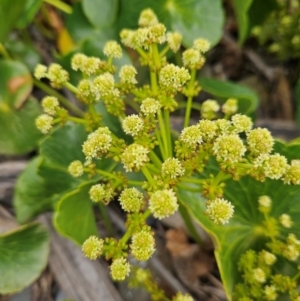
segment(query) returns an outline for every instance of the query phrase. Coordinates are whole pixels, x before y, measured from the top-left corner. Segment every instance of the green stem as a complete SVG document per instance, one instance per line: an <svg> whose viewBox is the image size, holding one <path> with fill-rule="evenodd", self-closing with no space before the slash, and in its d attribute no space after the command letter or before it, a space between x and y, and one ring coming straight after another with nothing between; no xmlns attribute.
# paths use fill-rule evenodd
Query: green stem
<svg viewBox="0 0 300 301"><path fill-rule="evenodd" d="M193 97L191 96L193 92L195 79L196 77L196 69L192 69L191 73L191 77L188 88L188 92L190 96L188 96L187 105L185 115L184 123L184 127L187 127L189 124L190 120L190 116L191 112L192 104Z"/></svg>
<svg viewBox="0 0 300 301"><path fill-rule="evenodd" d="M180 183L177 183L177 187L182 188L180 189L186 190L192 192L201 192L201 188L195 188L188 186L185 185Z"/></svg>
<svg viewBox="0 0 300 301"><path fill-rule="evenodd" d="M182 217L189 232L189 233L196 242L201 246L203 246L204 245L202 240L199 235L193 223L189 213L188 211L182 203L180 200L179 207L179 211Z"/></svg>
<svg viewBox="0 0 300 301"><path fill-rule="evenodd" d="M159 131L156 129L155 128L155 132L159 147L161 154L164 160L167 159L167 156L164 149L163 144Z"/></svg>
<svg viewBox="0 0 300 301"><path fill-rule="evenodd" d="M142 57L145 59L149 58L148 57L147 54L143 49L139 48L136 49L136 50L140 55Z"/></svg>
<svg viewBox="0 0 300 301"><path fill-rule="evenodd" d="M161 64L160 57L158 49L157 44L152 44L151 46L152 54L154 62L156 69L157 70L159 69Z"/></svg>
<svg viewBox="0 0 300 301"><path fill-rule="evenodd" d="M117 176L112 174L109 172L103 170L97 169L96 172L101 175L106 177L111 178L118 179L118 178Z"/></svg>
<svg viewBox="0 0 300 301"><path fill-rule="evenodd" d="M73 104L66 98L58 92L42 82L39 81L35 79L33 79L33 81L34 85L48 94L49 94L57 98L62 105L64 105L64 106L75 114L82 117L83 115L84 117L84 112L78 108L78 107Z"/></svg>
<svg viewBox="0 0 300 301"><path fill-rule="evenodd" d="M213 183L211 183L215 186L216 186L221 182L223 181L231 178L231 175L227 174L226 174L221 170L220 170L216 177L213 179Z"/></svg>
<svg viewBox="0 0 300 301"><path fill-rule="evenodd" d="M11 57L2 43L0 43L0 54L2 54L5 59L11 59Z"/></svg>
<svg viewBox="0 0 300 301"><path fill-rule="evenodd" d="M147 162L146 167L154 173L159 173L160 171L160 169L153 165L154 164L148 163Z"/></svg>
<svg viewBox="0 0 300 301"><path fill-rule="evenodd" d="M190 178L187 178L184 177L180 179L185 182L199 184L203 184L201 183L207 179Z"/></svg>
<svg viewBox="0 0 300 301"><path fill-rule="evenodd" d="M163 159L165 160L169 157L171 156L170 153L170 149L169 151L168 144L169 146L167 135L164 121L162 115L162 113L160 113L156 115L158 115L158 119L161 132L162 139L165 151L165 153L167 157Z"/></svg>
<svg viewBox="0 0 300 301"><path fill-rule="evenodd" d="M168 110L164 110L164 116L165 126L167 138L168 145L168 149L172 158L173 155L172 140L170 125L170 114Z"/></svg>
<svg viewBox="0 0 300 301"><path fill-rule="evenodd" d="M109 235L112 236L114 236L114 229L112 223L110 219L107 211L107 207L104 204L100 203L99 202L99 207L101 216L103 219L104 223Z"/></svg>
<svg viewBox="0 0 300 301"><path fill-rule="evenodd" d="M154 165L158 168L160 168L161 164L162 163L160 159L152 149L150 152L150 157Z"/></svg>
<svg viewBox="0 0 300 301"><path fill-rule="evenodd" d="M71 82L67 82L65 85L66 88L72 92L77 95L78 93L78 88L70 83Z"/></svg>
<svg viewBox="0 0 300 301"><path fill-rule="evenodd" d="M156 73L151 71L150 74L150 78L152 91L156 94L157 94L158 90L157 77Z"/></svg>
<svg viewBox="0 0 300 301"><path fill-rule="evenodd" d="M145 166L141 168L142 171L146 178L150 183L150 184L154 185L155 183L153 178L151 174L147 168L147 166L146 168Z"/></svg>
<svg viewBox="0 0 300 301"><path fill-rule="evenodd" d="M43 0L44 2L49 4L68 14L71 14L72 12L72 7L65 3L61 1L57 0Z"/></svg>
<svg viewBox="0 0 300 301"><path fill-rule="evenodd" d="M159 55L161 56L159 57L163 57L168 51L170 49L168 45L166 46L165 47L162 51L161 51Z"/></svg>
<svg viewBox="0 0 300 301"><path fill-rule="evenodd" d="M79 124L86 124L87 122L87 120L71 116L68 116L68 120L72 121Z"/></svg>

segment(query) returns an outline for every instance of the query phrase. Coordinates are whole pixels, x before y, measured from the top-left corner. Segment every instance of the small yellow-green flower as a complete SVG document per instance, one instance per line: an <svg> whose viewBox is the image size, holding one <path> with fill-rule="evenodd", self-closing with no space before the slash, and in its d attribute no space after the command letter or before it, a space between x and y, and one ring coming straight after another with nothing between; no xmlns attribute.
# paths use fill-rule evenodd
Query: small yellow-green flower
<svg viewBox="0 0 300 301"><path fill-rule="evenodd" d="M123 280L129 275L130 271L130 265L124 257L113 260L113 261L110 267L110 273L113 280L117 281L121 281Z"/></svg>
<svg viewBox="0 0 300 301"><path fill-rule="evenodd" d="M84 170L83 169L83 164L78 160L76 160L72 162L71 163L68 168L69 173L74 177L79 177L83 174Z"/></svg>
<svg viewBox="0 0 300 301"><path fill-rule="evenodd" d="M228 223L234 212L234 206L228 201L222 198L217 198L214 200L209 202L209 203L205 212L214 223L219 224L224 224Z"/></svg>
<svg viewBox="0 0 300 301"><path fill-rule="evenodd" d="M38 130L40 130L43 134L47 134L52 128L53 124L53 120L54 120L52 116L45 114L43 114L36 118L35 123L36 126Z"/></svg>
<svg viewBox="0 0 300 301"><path fill-rule="evenodd" d="M45 65L39 64L35 67L34 73L34 77L39 80L41 80L41 79L46 77L47 73L47 67Z"/></svg>
<svg viewBox="0 0 300 301"><path fill-rule="evenodd" d="M198 146L196 145L202 143L202 135L201 131L199 127L195 125L191 126L190 126L183 129L179 137L179 140L183 141L183 142L192 147Z"/></svg>
<svg viewBox="0 0 300 301"><path fill-rule="evenodd" d="M210 42L208 40L201 38L195 40L193 45L195 49L196 49L202 53L204 53L208 51L210 47Z"/></svg>
<svg viewBox="0 0 300 301"><path fill-rule="evenodd" d="M283 227L287 228L291 228L293 224L293 223L290 216L287 214L282 214L281 216L280 214L279 220Z"/></svg>
<svg viewBox="0 0 300 301"><path fill-rule="evenodd" d="M94 260L101 256L103 251L103 247L104 241L95 236L91 236L83 243L82 248L82 249L84 256L92 260Z"/></svg>
<svg viewBox="0 0 300 301"><path fill-rule="evenodd" d="M142 113L146 116L153 115L157 114L160 110L161 108L161 104L156 100L152 98L146 98L142 103L140 108Z"/></svg>
<svg viewBox="0 0 300 301"><path fill-rule="evenodd" d="M214 100L208 99L202 103L201 110L201 114L202 118L207 119L213 119L216 117L216 113L220 110L220 106L216 100Z"/></svg>
<svg viewBox="0 0 300 301"><path fill-rule="evenodd" d="M122 123L122 127L125 133L129 135L134 136L138 135L143 129L144 127L144 123L142 119L137 115L133 114L129 116L128 116L124 119Z"/></svg>
<svg viewBox="0 0 300 301"><path fill-rule="evenodd" d="M139 212L144 202L144 198L143 193L142 193L138 190L135 188L128 188L123 190L119 198L120 203L123 210L127 212Z"/></svg>
<svg viewBox="0 0 300 301"><path fill-rule="evenodd" d="M55 88L60 88L67 83L69 79L69 75L67 71L62 68L59 64L53 63L48 68L47 76L50 81L51 85Z"/></svg>
<svg viewBox="0 0 300 301"><path fill-rule="evenodd" d="M158 20L156 15L152 9L148 8L149 9L144 9L141 13L138 22L139 26L143 27L147 27L152 26L158 23Z"/></svg>
<svg viewBox="0 0 300 301"><path fill-rule="evenodd" d="M266 280L266 275L264 271L260 268L257 268L253 269L253 277L256 281L260 283L264 283Z"/></svg>
<svg viewBox="0 0 300 301"><path fill-rule="evenodd" d="M238 100L234 98L228 98L224 104L223 104L222 108L222 112L226 115L232 115L236 113L238 109L238 105L237 104Z"/></svg>
<svg viewBox="0 0 300 301"><path fill-rule="evenodd" d="M180 33L176 32L172 33L167 33L167 40L169 48L175 53L179 50L180 46L181 46L182 36Z"/></svg>
<svg viewBox="0 0 300 301"><path fill-rule="evenodd" d="M103 51L104 54L109 57L117 58L121 58L122 56L122 49L120 45L115 41L108 41L105 45Z"/></svg>
<svg viewBox="0 0 300 301"><path fill-rule="evenodd" d="M119 74L120 82L123 83L131 84L135 84L137 83L136 76L137 72L135 68L133 66L129 65L125 65L121 67Z"/></svg>
<svg viewBox="0 0 300 301"><path fill-rule="evenodd" d="M176 158L168 158L162 165L161 170L162 168L162 175L165 177L169 177L172 179L174 179L183 176L185 171L179 160Z"/></svg>
<svg viewBox="0 0 300 301"><path fill-rule="evenodd" d="M141 167L142 167L150 160L148 154L149 152L150 151L141 145L134 143L130 145L124 150L124 151L121 156L121 162L123 163L124 167L127 172L135 171L139 171Z"/></svg>
<svg viewBox="0 0 300 301"><path fill-rule="evenodd" d="M261 154L268 154L272 151L274 143L274 140L270 132L266 129L260 128L256 128L247 133L247 140L248 150L255 156L257 156Z"/></svg>
<svg viewBox="0 0 300 301"><path fill-rule="evenodd" d="M194 300L191 296L187 294L183 294L180 292L178 292L172 299L172 301L194 301Z"/></svg>
<svg viewBox="0 0 300 301"><path fill-rule="evenodd" d="M142 231L135 233L132 237L132 242L130 246L132 255L138 260L141 261L145 261L149 259L151 257L155 250L155 241L153 236L151 232L143 230Z"/></svg>
<svg viewBox="0 0 300 301"><path fill-rule="evenodd" d="M248 116L239 114L234 114L231 119L236 133L246 132L246 133L250 131L252 128L253 124L252 120Z"/></svg>
<svg viewBox="0 0 300 301"><path fill-rule="evenodd" d="M56 113L57 108L59 107L59 103L56 97L51 96L47 96L42 99L42 103L41 103L45 113L50 114L48 115L54 116Z"/></svg>
<svg viewBox="0 0 300 301"><path fill-rule="evenodd" d="M90 197L93 202L102 202L106 204L110 202L112 199L114 195L114 191L113 188L103 184L98 184L94 185L90 188L89 193Z"/></svg>

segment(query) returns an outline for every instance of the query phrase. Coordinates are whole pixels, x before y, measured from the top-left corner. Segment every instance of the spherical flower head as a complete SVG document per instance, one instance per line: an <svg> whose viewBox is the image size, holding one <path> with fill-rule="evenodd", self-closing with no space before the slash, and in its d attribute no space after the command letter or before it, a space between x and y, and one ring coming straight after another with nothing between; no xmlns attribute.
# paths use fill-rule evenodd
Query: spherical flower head
<svg viewBox="0 0 300 301"><path fill-rule="evenodd" d="M163 44L166 40L166 28L163 24L159 23L158 23L154 25L150 27L149 26L149 31L148 36L150 44L151 43Z"/></svg>
<svg viewBox="0 0 300 301"><path fill-rule="evenodd" d="M175 53L179 50L180 46L181 46L182 36L180 33L176 32L169 32L171 33L167 33L167 42L170 49Z"/></svg>
<svg viewBox="0 0 300 301"><path fill-rule="evenodd" d="M115 41L108 41L105 45L103 51L104 54L109 57L117 58L121 58L122 56L122 49L120 45Z"/></svg>
<svg viewBox="0 0 300 301"><path fill-rule="evenodd" d="M271 198L269 196L263 195L264 196L260 196L258 200L258 202L261 207L270 208L271 208L272 202Z"/></svg>
<svg viewBox="0 0 300 301"><path fill-rule="evenodd" d="M291 165L288 165L287 168L286 173L284 177L284 182L288 184L299 185L300 185L300 160L292 160L291 163Z"/></svg>
<svg viewBox="0 0 300 301"><path fill-rule="evenodd" d="M200 128L196 125L192 125L194 126L190 126L183 129L179 137L179 140L187 144L188 146L195 147L198 145L196 144L201 144L203 140Z"/></svg>
<svg viewBox="0 0 300 301"><path fill-rule="evenodd" d="M121 157L121 162L123 163L124 167L127 172L138 171L148 162L149 162L149 158L148 156L149 150L138 144L134 143L130 145L129 145L122 154Z"/></svg>
<svg viewBox="0 0 300 301"><path fill-rule="evenodd" d="M133 115L128 116L124 119L122 123L122 127L125 133L129 135L134 136L138 135L143 129L144 127L144 123L142 118L141 118L137 115L133 114Z"/></svg>
<svg viewBox="0 0 300 301"><path fill-rule="evenodd" d="M141 111L145 116L154 115L160 112L161 106L160 102L152 98L146 98L142 103L140 107Z"/></svg>
<svg viewBox="0 0 300 301"><path fill-rule="evenodd" d="M113 261L110 267L110 273L113 280L118 281L122 281L129 275L130 271L130 265L124 257L123 257L113 260Z"/></svg>
<svg viewBox="0 0 300 301"><path fill-rule="evenodd" d="M58 64L57 64L54 63L49 66L47 76L50 81L52 86L56 88L60 88L67 83L69 79L69 75L67 71L65 70Z"/></svg>
<svg viewBox="0 0 300 301"><path fill-rule="evenodd" d="M122 44L126 46L131 48L135 48L134 45L134 38L135 32L134 30L124 29L120 32L120 36Z"/></svg>
<svg viewBox="0 0 300 301"><path fill-rule="evenodd" d="M112 188L102 184L98 184L94 185L90 188L89 193L90 199L94 202L103 202L104 204L108 204L112 199L114 195L114 192Z"/></svg>
<svg viewBox="0 0 300 301"><path fill-rule="evenodd" d="M235 134L232 134L228 135L223 135L217 138L213 146L213 150L214 154L219 161L225 161L231 163L235 163L240 161L246 150L246 149L243 144L243 142L239 137L239 136Z"/></svg>
<svg viewBox="0 0 300 301"><path fill-rule="evenodd" d="M41 80L41 79L46 77L47 75L47 67L45 65L39 64L35 67L34 73L34 77L39 80Z"/></svg>
<svg viewBox="0 0 300 301"><path fill-rule="evenodd" d="M143 27L147 27L152 26L158 23L158 19L156 15L152 9L148 8L146 9L144 9L141 13L138 22L139 26Z"/></svg>
<svg viewBox="0 0 300 301"><path fill-rule="evenodd" d="M167 65L163 67L160 71L159 76L159 81L161 88L171 93L175 93L175 92L180 90L186 82L190 79L190 75L187 69L183 68L184 67L180 68L179 67L172 64L167 64Z"/></svg>
<svg viewBox="0 0 300 301"><path fill-rule="evenodd" d="M283 252L283 256L287 258L287 259L291 261L295 261L298 260L300 254L299 251L299 247L293 244L288 244L284 250Z"/></svg>
<svg viewBox="0 0 300 301"><path fill-rule="evenodd" d="M107 152L111 146L113 140L111 134L111 133L107 127L103 127L88 135L87 139L84 143L82 147L82 150L85 155L87 160L89 161L93 158L96 158L102 154Z"/></svg>
<svg viewBox="0 0 300 301"><path fill-rule="evenodd" d="M228 120L222 119L218 119L215 121L216 127L217 125L218 131L219 133L224 134L229 133L231 126L231 122Z"/></svg>
<svg viewBox="0 0 300 301"><path fill-rule="evenodd" d="M155 250L155 241L153 236L151 232L143 230L132 235L132 242L130 246L132 255L133 255L136 260L141 261L146 261L151 257Z"/></svg>
<svg viewBox="0 0 300 301"><path fill-rule="evenodd" d="M155 218L162 219L171 215L175 213L175 212L178 208L178 203L177 198L173 190L171 189L167 189L163 190L159 190L153 193L150 198L149 201L149 208Z"/></svg>
<svg viewBox="0 0 300 301"><path fill-rule="evenodd" d="M190 49L185 50L182 55L183 65L188 68L192 69L197 68L198 65L200 64L202 68L204 61L204 60L200 53L200 52L193 48L188 48Z"/></svg>
<svg viewBox="0 0 300 301"><path fill-rule="evenodd" d="M74 177L81 177L79 176L83 175L84 169L83 170L83 165L80 160L76 160L72 162L71 162L69 166L68 167L68 172Z"/></svg>
<svg viewBox="0 0 300 301"><path fill-rule="evenodd" d="M53 116L56 114L56 111L59 106L59 103L56 97L51 96L47 96L43 98L41 103L44 111L46 113Z"/></svg>
<svg viewBox="0 0 300 301"><path fill-rule="evenodd" d="M273 265L276 261L277 259L275 255L267 251L263 250L262 252L262 256L265 264L269 265L269 266Z"/></svg>
<svg viewBox="0 0 300 301"><path fill-rule="evenodd" d="M142 192L141 192L135 188L128 188L123 190L119 198L120 203L122 208L125 212L139 212L141 209L143 205L144 201L144 197Z"/></svg>
<svg viewBox="0 0 300 301"><path fill-rule="evenodd" d="M114 84L115 84L113 75L107 72L105 73L100 75L95 78L93 82L93 86L94 92L95 94L100 96L101 97L118 96L118 90L115 89Z"/></svg>
<svg viewBox="0 0 300 301"><path fill-rule="evenodd" d="M222 198L217 198L214 200L209 202L209 203L205 212L214 223L219 225L220 224L224 224L228 223L234 212L234 206L228 201Z"/></svg>
<svg viewBox="0 0 300 301"><path fill-rule="evenodd" d="M135 276L138 281L138 282L143 283L148 280L150 275L149 276L149 271L146 270L141 268L138 268L136 271Z"/></svg>
<svg viewBox="0 0 300 301"><path fill-rule="evenodd" d="M161 165L162 175L164 177L170 177L171 179L175 179L184 175L185 170L182 166L180 162L177 158L169 158Z"/></svg>
<svg viewBox="0 0 300 301"><path fill-rule="evenodd" d="M133 49L144 47L142 48L148 49L149 47L149 29L148 27L146 28L139 28L135 31L133 32L132 41L132 48L135 48Z"/></svg>
<svg viewBox="0 0 300 301"><path fill-rule="evenodd" d="M95 74L99 71L99 66L101 62L102 61L98 58L94 57L89 57L83 54L79 53L80 54L75 54L72 58L71 62L71 66L73 70L78 71L78 70L89 76Z"/></svg>
<svg viewBox="0 0 300 301"><path fill-rule="evenodd" d="M222 108L222 112L226 115L232 115L236 113L238 109L238 100L234 98L228 98L224 104L223 104Z"/></svg>
<svg viewBox="0 0 300 301"><path fill-rule="evenodd" d="M95 236L91 236L87 239L86 239L82 246L82 251L85 257L90 258L88 259L94 260L101 256L103 251L103 247L104 241Z"/></svg>
<svg viewBox="0 0 300 301"><path fill-rule="evenodd" d="M277 299L276 287L273 285L269 285L271 286L265 286L264 291L265 299L268 301L273 301Z"/></svg>
<svg viewBox="0 0 300 301"><path fill-rule="evenodd" d="M283 156L279 154L273 154L275 155L270 155L266 161L264 162L263 167L265 176L268 177L272 179L279 179L284 175L286 171L288 166L287 161L287 159Z"/></svg>
<svg viewBox="0 0 300 301"><path fill-rule="evenodd" d="M253 124L252 120L248 116L239 114L234 114L236 115L232 116L232 123L235 128L235 132L237 133L248 132L252 129Z"/></svg>
<svg viewBox="0 0 300 301"><path fill-rule="evenodd" d="M274 143L274 140L270 132L266 129L260 128L256 128L247 133L247 141L248 149L254 156L258 156L261 154L268 154L272 151Z"/></svg>
<svg viewBox="0 0 300 301"><path fill-rule="evenodd" d="M194 42L193 47L198 50L198 51L202 53L205 53L209 50L210 46L210 42L208 40L201 38L194 40Z"/></svg>
<svg viewBox="0 0 300 301"><path fill-rule="evenodd" d="M218 128L215 122L210 120L200 120L198 124L203 140L208 141L212 140L217 134L217 130Z"/></svg>
<svg viewBox="0 0 300 301"><path fill-rule="evenodd" d="M180 292L178 292L172 299L172 301L194 301L194 300L191 296L187 294L183 294Z"/></svg>
<svg viewBox="0 0 300 301"><path fill-rule="evenodd" d="M220 106L216 100L210 100L210 99L203 102L201 108L201 114L202 118L207 119L212 119L216 117L216 113L220 110Z"/></svg>
<svg viewBox="0 0 300 301"><path fill-rule="evenodd" d="M282 214L281 216L280 214L279 220L282 226L286 228L291 228L293 224L293 222L291 218L288 214Z"/></svg>
<svg viewBox="0 0 300 301"><path fill-rule="evenodd" d="M253 276L254 280L255 280L260 283L264 283L266 280L266 275L264 271L260 268L256 268L254 269L253 270Z"/></svg>
<svg viewBox="0 0 300 301"><path fill-rule="evenodd" d="M136 84L137 82L136 77L137 71L133 66L129 65L125 65L121 67L119 74L120 81L121 83L130 84Z"/></svg>
<svg viewBox="0 0 300 301"><path fill-rule="evenodd" d="M84 79L80 81L77 87L78 88L78 92L77 95L80 100L87 104L91 104L95 102L96 101L100 100L100 96L98 92L98 94L93 93L95 92L92 84L90 80L86 79Z"/></svg>
<svg viewBox="0 0 300 301"><path fill-rule="evenodd" d="M43 134L47 134L52 128L53 124L53 117L49 115L45 114L43 114L36 118L35 123L36 126L38 130L40 130Z"/></svg>

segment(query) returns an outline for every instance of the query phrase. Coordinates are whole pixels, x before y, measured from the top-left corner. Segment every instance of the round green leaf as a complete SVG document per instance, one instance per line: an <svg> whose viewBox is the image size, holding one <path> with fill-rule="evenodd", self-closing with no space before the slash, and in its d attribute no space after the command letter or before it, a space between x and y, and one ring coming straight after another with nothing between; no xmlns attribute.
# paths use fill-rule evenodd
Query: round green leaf
<svg viewBox="0 0 300 301"><path fill-rule="evenodd" d="M35 99L31 98L27 101L26 100L32 88L32 78L26 66L19 62L0 60L0 134L0 154L20 154L25 153L31 150L36 146L37 142L41 135L35 126L35 119L41 112L39 104Z"/></svg>
<svg viewBox="0 0 300 301"><path fill-rule="evenodd" d="M49 236L45 228L39 224L31 224L19 228L16 230L0 236L0 294L10 294L21 290L38 278L42 271L46 267L49 251Z"/></svg>
<svg viewBox="0 0 300 301"><path fill-rule="evenodd" d="M118 9L118 0L108 0L110 1L102 0L83 0L82 4L84 13L92 24L96 27L99 28L108 27L113 24L116 18Z"/></svg>
<svg viewBox="0 0 300 301"><path fill-rule="evenodd" d="M97 230L92 204L92 202L89 197L89 190L92 185L86 185L76 190L66 194L59 202L54 216L54 224L59 233L66 237L71 239L75 242L80 245L91 235L97 235Z"/></svg>
<svg viewBox="0 0 300 301"><path fill-rule="evenodd" d="M0 31L0 43L4 42L8 35L10 31L15 25L19 18L23 12L26 4L26 1L22 0L13 0L15 1L7 0L0 0L0 18L1 22Z"/></svg>
<svg viewBox="0 0 300 301"><path fill-rule="evenodd" d="M198 81L203 90L225 101L228 98L234 98L238 99L238 108L240 113L247 114L254 112L257 107L259 103L259 100L255 92L244 86L231 82L226 81L226 82L220 80L209 78L200 78Z"/></svg>
<svg viewBox="0 0 300 301"><path fill-rule="evenodd" d="M300 204L299 200L300 186L285 185L282 181L266 180L264 183L255 181L254 179L247 176L238 181L231 180L226 182L226 186L224 192L224 198L230 201L234 206L234 214L228 225L215 225L204 213L206 200L197 193L193 193L185 191L179 191L179 197L190 212L197 222L199 222L214 239L215 243L215 253L221 276L228 300L232 300L232 293L235 285L242 280L237 268L237 263L240 257L246 250L250 249L261 250L265 239L263 227L264 215L258 211L258 198L263 195L268 195L272 200L272 210L270 214L272 217L278 219L281 214L285 213L290 215L294 223L291 229L281 230L284 238L289 233L293 233L299 236L300 222L299 218L300 212ZM287 145L283 150L283 155L290 157L290 151L295 152L297 147L297 156L293 159L300 159L300 144L298 143L296 147L295 143L291 148Z"/></svg>
<svg viewBox="0 0 300 301"><path fill-rule="evenodd" d="M139 15L142 10L149 7L153 9L157 13L159 20L165 24L169 29L180 32L183 36L183 44L188 47L192 46L193 40L200 37L208 39L212 45L215 45L220 39L222 35L222 30L224 18L221 1L217 0L213 1L207 0L164 0L158 1L146 0L142 1L136 0L120 0L120 15L118 19L118 26L119 30L126 28L136 28Z"/></svg>

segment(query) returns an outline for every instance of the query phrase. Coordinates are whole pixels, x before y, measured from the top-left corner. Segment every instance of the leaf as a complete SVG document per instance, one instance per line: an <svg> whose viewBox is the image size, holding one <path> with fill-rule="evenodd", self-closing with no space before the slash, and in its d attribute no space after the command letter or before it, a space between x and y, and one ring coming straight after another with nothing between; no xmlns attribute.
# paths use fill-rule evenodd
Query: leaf
<svg viewBox="0 0 300 301"><path fill-rule="evenodd" d="M104 0L83 0L82 4L83 10L86 16L93 25L98 28L102 28L104 27L106 28L113 24L117 16L118 8L118 0L112 0L108 1Z"/></svg>
<svg viewBox="0 0 300 301"><path fill-rule="evenodd" d="M264 219L263 215L258 211L258 198L263 195L268 195L272 200L272 207L271 216L277 219L283 212L289 214L294 222L293 228L289 229L288 233L293 233L298 234L300 226L299 216L300 214L300 204L299 200L300 188L299 186L284 185L282 181L266 180L264 183L258 182L247 176L238 181L231 180L226 182L226 186L224 192L224 198L230 201L234 205L235 209L234 215L228 224L224 225L216 225L204 215L205 207L205 199L198 194L185 191L179 191L179 197L197 222L199 222L214 239L215 243L215 253L221 276L228 300L232 300L232 292L236 284L241 281L241 277L237 269L237 263L241 255L247 250L252 248L256 250L261 250L262 244L265 240L264 234L264 227L262 223ZM295 152L295 146L297 149L297 158L300 158L300 143L290 148L289 144L285 146L283 154L291 158L291 153ZM286 230L282 235L287 236Z"/></svg>
<svg viewBox="0 0 300 301"><path fill-rule="evenodd" d="M222 35L222 30L224 19L221 1L217 0L213 1L207 0L162 0L158 1L146 0L142 1L136 0L120 0L120 14L118 20L118 29L120 30L124 28L136 28L139 15L142 10L149 7L153 9L157 14L160 21L166 25L169 29L180 32L183 36L183 44L187 47L192 46L193 40L200 37L208 39L212 45L215 45L220 39Z"/></svg>
<svg viewBox="0 0 300 301"><path fill-rule="evenodd" d="M255 92L244 86L231 82L227 81L225 82L220 80L208 78L200 78L198 81L203 90L215 96L220 98L225 101L228 98L237 98L239 102L238 103L239 112L241 113L248 114L254 112L258 105L259 100Z"/></svg>
<svg viewBox="0 0 300 301"><path fill-rule="evenodd" d="M44 179L37 174L37 170L39 163L40 165L41 158L37 157L32 161L29 164L19 177L16 184L13 202L15 209L18 222L23 223L28 221L40 213L48 210L52 209L52 200L51 196L53 193L53 189L56 189L56 187L51 187L52 182L50 184L44 181Z"/></svg>
<svg viewBox="0 0 300 301"><path fill-rule="evenodd" d="M242 0L244 1L236 0L232 0L238 24L239 34L239 43L242 44L246 38L248 34L249 30L249 20L248 11L253 1L254 0Z"/></svg>
<svg viewBox="0 0 300 301"><path fill-rule="evenodd" d="M21 290L30 284L36 279L38 278L42 271L46 267L49 251L49 236L45 228L39 224L35 223L20 227L18 229L0 236L0 294L9 294L17 292Z"/></svg>
<svg viewBox="0 0 300 301"><path fill-rule="evenodd" d="M91 200L88 193L91 185L86 185L67 194L59 201L54 217L54 223L55 227L59 233L66 237L71 239L75 242L80 245L91 235L97 235L97 229Z"/></svg>
<svg viewBox="0 0 300 301"><path fill-rule="evenodd" d="M31 45L19 40L15 39L11 39L5 43L5 47L7 50L12 56L15 59L23 62L31 72L33 72L36 66L40 61L41 60L40 55L36 49Z"/></svg>
<svg viewBox="0 0 300 301"><path fill-rule="evenodd" d="M24 11L22 15L18 20L17 25L20 28L25 28L34 18L36 14L40 8L42 4L42 0L22 0L26 3Z"/></svg>
<svg viewBox="0 0 300 301"><path fill-rule="evenodd" d="M0 154L24 154L36 147L37 141L41 136L41 135L35 126L35 118L40 114L41 110L39 104L35 99L31 98L27 101L26 100L32 89L32 79L25 65L19 62L4 60L0 60L0 134Z"/></svg>
<svg viewBox="0 0 300 301"><path fill-rule="evenodd" d="M15 25L17 21L23 12L26 4L26 1L22 0L13 0L15 1L7 0L0 0L0 18L1 22L0 31L0 43L4 42L8 35L10 31Z"/></svg>
<svg viewBox="0 0 300 301"><path fill-rule="evenodd" d="M248 12L249 23L248 26L249 28L248 33L250 32L253 27L257 25L261 25L272 11L278 8L278 2L275 0L267 0L263 1L257 0L253 0L252 4Z"/></svg>

